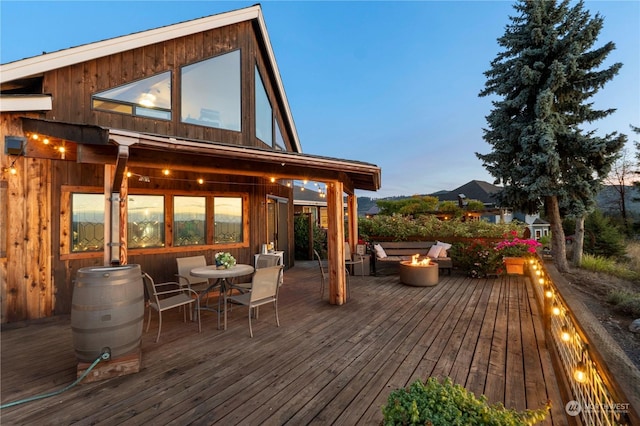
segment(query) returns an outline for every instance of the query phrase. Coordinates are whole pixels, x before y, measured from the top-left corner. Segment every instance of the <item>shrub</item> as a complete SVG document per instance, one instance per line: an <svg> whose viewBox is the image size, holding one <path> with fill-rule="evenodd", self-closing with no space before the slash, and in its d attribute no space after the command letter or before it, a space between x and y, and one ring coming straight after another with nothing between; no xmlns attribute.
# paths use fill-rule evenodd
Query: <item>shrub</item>
<svg viewBox="0 0 640 426"><path fill-rule="evenodd" d="M542 421L546 418L550 406L535 410L527 410L520 412L515 410L507 409L500 404L489 405L484 394L478 398L472 393L460 385L454 384L448 377L441 382L431 376L424 385L419 379L411 384L408 389L396 389L388 396L387 405L382 407L383 425L430 425L434 426L465 425L529 425Z"/></svg>
<svg viewBox="0 0 640 426"><path fill-rule="evenodd" d="M314 221L310 221L307 215L302 214L294 216L294 227L295 259L304 260L309 260L309 245L311 244L309 240L309 222L311 222L313 237L313 249L317 250L322 256L326 246L326 231L319 227Z"/></svg>
<svg viewBox="0 0 640 426"><path fill-rule="evenodd" d="M450 254L455 263L459 268L467 273L469 277L476 278L485 277L489 274L498 274L502 273L502 256L499 252L495 250L495 244L481 239L477 239L467 243L461 243L453 244Z"/></svg>
<svg viewBox="0 0 640 426"><path fill-rule="evenodd" d="M615 226L613 226L608 218L604 217L600 211L596 210L588 216L585 221L585 231L587 234L584 241L584 253L612 258L620 257L625 254L624 237Z"/></svg>
<svg viewBox="0 0 640 426"><path fill-rule="evenodd" d="M404 241L411 237L419 237L445 240L449 237L480 238L500 238L505 234L515 231L520 235L524 233L525 225L516 221L506 224L496 224L485 221L471 221L465 222L460 219L455 219L443 221L432 215L424 215L414 219L400 215L379 215L372 218L365 218L359 219L359 236L371 242L373 238L378 237L390 238L394 241Z"/></svg>

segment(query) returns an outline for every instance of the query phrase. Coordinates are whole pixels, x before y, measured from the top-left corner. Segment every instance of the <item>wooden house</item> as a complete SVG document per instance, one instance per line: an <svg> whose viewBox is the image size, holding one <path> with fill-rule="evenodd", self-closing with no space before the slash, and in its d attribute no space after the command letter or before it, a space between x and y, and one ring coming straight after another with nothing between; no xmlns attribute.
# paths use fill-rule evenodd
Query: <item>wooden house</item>
<svg viewBox="0 0 640 426"><path fill-rule="evenodd" d="M285 264L293 265L293 202L292 181L306 179L321 182L327 187L331 303L342 304L346 300L342 243L345 239L343 197L347 195L349 211L357 211L355 189L378 190L382 173L377 166L362 162L303 154L259 4L255 6L20 60L0 65L0 138L3 144L0 155L0 273L3 323L70 313L75 274L81 267L136 263L159 280L174 280L176 257L204 254L211 263L215 252L228 250L242 263L251 263L263 243L274 241L277 249L285 251ZM357 238L356 214L350 214L347 239Z"/></svg>

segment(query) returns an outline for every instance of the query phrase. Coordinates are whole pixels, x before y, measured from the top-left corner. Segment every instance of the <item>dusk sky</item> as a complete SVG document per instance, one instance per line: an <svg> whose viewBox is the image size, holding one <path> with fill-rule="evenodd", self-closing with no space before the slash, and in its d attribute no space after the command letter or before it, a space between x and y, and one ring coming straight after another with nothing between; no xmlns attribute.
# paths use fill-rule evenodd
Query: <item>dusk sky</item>
<svg viewBox="0 0 640 426"><path fill-rule="evenodd" d="M452 190L472 180L494 181L474 154L489 152L489 145L481 138L492 99L477 97L485 82L484 73L499 51L496 39L503 35L509 16L515 13L512 1L441 1L381 2L357 1L347 2L267 1L261 3L268 31L304 153L373 163L382 168L382 189L377 192L358 191L358 195L377 198L395 195L427 194L442 190ZM257 2L169 1L71 1L2 1L0 5L0 63L5 63L54 51L250 6ZM601 134L617 131L629 135L628 151L635 155L633 144L640 136L631 132L629 125L640 126L640 2L636 0L618 1L588 1L585 8L604 17L604 27L596 48L611 40L617 45L603 66L623 62L621 72L592 99L598 109L617 108L616 114L584 128L597 130Z"/></svg>

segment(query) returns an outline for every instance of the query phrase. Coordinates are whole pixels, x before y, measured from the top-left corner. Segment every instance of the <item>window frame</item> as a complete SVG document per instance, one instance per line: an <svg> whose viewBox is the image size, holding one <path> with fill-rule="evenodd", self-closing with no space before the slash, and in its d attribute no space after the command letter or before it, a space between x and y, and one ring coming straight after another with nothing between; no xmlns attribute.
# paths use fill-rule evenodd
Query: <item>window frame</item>
<svg viewBox="0 0 640 426"><path fill-rule="evenodd" d="M250 244L250 218L249 192L201 191L167 190L140 190L131 187L127 195L164 195L164 202L165 228L164 233L165 243L164 247L126 249L129 255L157 254L196 251L209 250L223 250L249 248ZM201 245L181 246L174 246L173 241L174 207L173 198L175 196L204 196L206 200L206 243ZM104 258L104 250L93 252L71 252L71 232L72 220L71 201L73 193L81 193L104 194L103 188L93 187L63 185L61 189L60 202L60 231L59 236L60 260L95 258ZM242 199L242 241L231 243L214 243L214 228L213 223L214 215L213 206L215 197L236 197ZM105 221L108 221L107 211L105 206Z"/></svg>

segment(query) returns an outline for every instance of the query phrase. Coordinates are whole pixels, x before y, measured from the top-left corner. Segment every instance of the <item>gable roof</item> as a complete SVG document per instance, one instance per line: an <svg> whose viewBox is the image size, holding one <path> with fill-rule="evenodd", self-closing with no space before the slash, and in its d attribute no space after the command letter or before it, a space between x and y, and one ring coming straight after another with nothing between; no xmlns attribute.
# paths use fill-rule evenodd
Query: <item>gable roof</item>
<svg viewBox="0 0 640 426"><path fill-rule="evenodd" d="M441 201L458 201L458 195L463 193L466 199L480 200L485 204L489 204L493 205L496 203L495 194L502 191L503 188L484 181L473 180L447 193L437 195Z"/></svg>
<svg viewBox="0 0 640 426"><path fill-rule="evenodd" d="M246 21L253 21L257 24L258 36L262 39L275 80L275 87L283 102L286 118L292 131L294 145L297 152L303 152L300 143L275 57L267 31L260 4L249 7L222 13L127 35L69 48L16 61L1 65L0 84L5 84L13 81L41 76L45 72L133 49L213 29Z"/></svg>

